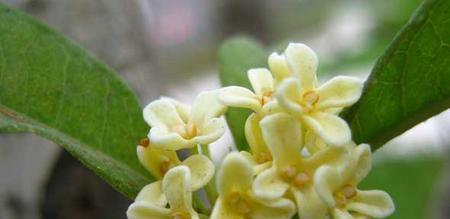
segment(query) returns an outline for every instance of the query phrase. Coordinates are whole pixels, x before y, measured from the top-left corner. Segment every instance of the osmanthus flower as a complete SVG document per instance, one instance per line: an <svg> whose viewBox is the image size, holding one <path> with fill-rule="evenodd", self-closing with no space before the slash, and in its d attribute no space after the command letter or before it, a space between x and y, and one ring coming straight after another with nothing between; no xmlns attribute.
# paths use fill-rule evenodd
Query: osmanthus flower
<svg viewBox="0 0 450 219"><path fill-rule="evenodd" d="M218 102L216 90L199 93L193 104L192 109L172 99L166 98L162 98L152 102L145 107L143 112L145 121L151 126L149 138L153 146L159 148L169 150L175 150L193 147L199 144L208 144L220 138L225 131L225 126L224 122L220 117L227 108Z"/></svg>
<svg viewBox="0 0 450 219"><path fill-rule="evenodd" d="M147 139L143 139L140 143L137 148L137 155L140 162L152 175L159 179L163 178L167 171L177 166L185 166L190 169L191 181L191 187L195 190L199 189L207 183L213 176L215 171L215 167L211 160L207 156L198 154L189 156L189 157L182 161L180 161L175 151L165 150L153 147L152 143Z"/></svg>
<svg viewBox="0 0 450 219"><path fill-rule="evenodd" d="M260 123L264 140L270 150L273 157L273 162L271 167L261 172L255 179L253 186L253 191L257 197L266 200L272 200L277 199L286 195L292 195L295 199L298 210L299 218L323 218L327 213L327 207L320 199L317 195L314 189L314 173L320 166L328 164L335 166L343 165L348 157L346 148L342 147L327 147L308 157L302 155L303 144L301 124L289 114L285 113L277 113L265 117Z"/></svg>
<svg viewBox="0 0 450 219"><path fill-rule="evenodd" d="M155 182L143 188L132 205L128 208L127 213L128 219L195 219L200 218L192 206L192 186L190 169L185 166L178 166L169 170L164 177L162 181ZM166 207L167 203L170 207Z"/></svg>
<svg viewBox="0 0 450 219"><path fill-rule="evenodd" d="M281 81L277 89L276 96L279 106L283 108L290 113L298 116L308 129L313 130L316 135L320 136L326 143L334 145L343 145L349 142L351 138L350 130L346 122L335 114L344 108L353 104L359 99L361 94L363 85L362 81L354 77L340 76L335 77L320 86L317 85L317 80L316 73L318 65L318 60L314 51L304 44L290 43L284 54L285 59L292 76Z"/></svg>
<svg viewBox="0 0 450 219"><path fill-rule="evenodd" d="M295 213L295 205L289 199L281 198L269 201L261 200L255 197L252 191L252 186L254 175L252 163L241 154L236 152L232 152L226 156L217 174L217 188L219 195L210 218L215 219L262 219L266 218L277 219L290 219Z"/></svg>
<svg viewBox="0 0 450 219"><path fill-rule="evenodd" d="M390 196L384 191L375 190L363 191L356 188L361 181L369 172L371 168L371 154L369 145L362 144L352 149L350 162L342 168L338 168L329 166L324 166L318 169L314 177L316 181L315 185L315 189L318 195L328 206L333 217L337 219L347 219L358 218L364 216L379 218L383 218L388 216L394 212L395 208L394 204Z"/></svg>
<svg viewBox="0 0 450 219"><path fill-rule="evenodd" d="M220 101L225 105L234 107L247 108L252 110L257 113L262 115L264 107L272 100L275 92L275 88L273 76L269 70L264 68L259 68L255 69L250 69L247 74L251 85L253 89L253 91L244 87L236 86L231 86L225 87L219 90L218 96Z"/></svg>

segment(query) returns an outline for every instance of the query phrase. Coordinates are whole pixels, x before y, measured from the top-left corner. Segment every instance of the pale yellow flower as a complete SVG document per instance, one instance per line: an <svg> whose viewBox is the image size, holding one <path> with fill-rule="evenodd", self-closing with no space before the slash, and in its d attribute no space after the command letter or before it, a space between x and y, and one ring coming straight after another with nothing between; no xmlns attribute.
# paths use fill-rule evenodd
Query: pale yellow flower
<svg viewBox="0 0 450 219"><path fill-rule="evenodd" d="M222 136L225 131L225 126L224 122L220 117L224 112L226 107L221 104L217 101L217 93L214 91L200 93L194 101L192 109L174 100L167 98L163 98L155 101L146 106L143 112L145 121L151 126L149 137L150 140L155 147L168 150L176 150L184 148L189 148L201 144L208 144L213 142Z"/></svg>
<svg viewBox="0 0 450 219"><path fill-rule="evenodd" d="M327 147L308 157L303 156L301 153L303 146L302 131L300 123L290 115L286 113L277 113L265 117L260 123L264 140L269 148L273 157L273 162L272 167L260 173L256 178L253 185L253 191L257 197L267 200L271 200L283 197L288 190L295 198L300 218L321 218L327 214L326 207L314 191L314 172L321 166L326 164L335 165L343 165L347 154L345 148L341 147Z"/></svg>
<svg viewBox="0 0 450 219"><path fill-rule="evenodd" d="M182 161L179 160L176 152L152 147L151 142L144 140L137 148L137 155L142 165L154 176L159 179L160 179L165 175L167 171L174 167L181 165L186 166L190 169L191 181L191 185L193 190L197 190L206 184L213 177L215 169L214 165L210 159L204 155L197 154L189 156L189 157Z"/></svg>
<svg viewBox="0 0 450 219"><path fill-rule="evenodd" d="M241 154L236 152L232 152L225 157L217 175L217 188L219 195L211 215L211 219L262 219L266 218L279 219L289 219L295 214L295 207L291 200L283 198L270 201L265 201L257 199L254 195L251 188L254 175L252 164L246 157Z"/></svg>
<svg viewBox="0 0 450 219"><path fill-rule="evenodd" d="M199 217L196 211L192 207L192 198L191 177L189 168L185 166L178 166L169 170L164 177L162 181L155 182L143 188L132 205L128 208L127 213L128 219L198 219ZM168 202L170 208L165 208Z"/></svg>
<svg viewBox="0 0 450 219"><path fill-rule="evenodd" d="M371 168L371 157L370 146L363 144L352 149L350 162L342 168L338 168L329 166L324 166L318 169L314 177L316 181L315 185L315 189L320 198L327 204L334 218L339 219L350 219L366 216L378 218L383 218L388 216L394 212L395 208L394 204L390 196L385 191L374 190L364 191L357 189L357 185L367 176ZM355 213L360 213L357 217Z"/></svg>
<svg viewBox="0 0 450 219"><path fill-rule="evenodd" d="M244 87L237 86L233 86L225 87L219 90L219 100L225 105L235 107L246 108L250 109L259 114L263 114L263 108L272 100L275 89L274 84L274 80L271 73L268 69L262 68L256 69L250 69L248 72L248 77L251 85L253 89L253 91Z"/></svg>
<svg viewBox="0 0 450 219"><path fill-rule="evenodd" d="M346 122L335 114L344 108L353 104L360 98L363 84L361 80L352 77L340 76L333 78L319 87L317 84L317 79L316 74L318 63L317 57L313 50L303 44L290 43L284 54L288 67L291 73L291 77L282 80L277 89L276 96L279 105L289 112L299 117L305 125L323 139L326 143L336 145L343 145L349 142L351 138L350 130Z"/></svg>

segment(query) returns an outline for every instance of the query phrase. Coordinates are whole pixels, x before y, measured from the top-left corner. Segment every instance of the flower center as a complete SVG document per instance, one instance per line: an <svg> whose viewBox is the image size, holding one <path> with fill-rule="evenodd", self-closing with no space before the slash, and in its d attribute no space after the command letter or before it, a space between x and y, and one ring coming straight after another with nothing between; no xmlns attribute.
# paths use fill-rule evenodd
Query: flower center
<svg viewBox="0 0 450 219"><path fill-rule="evenodd" d="M310 178L308 174L304 172L301 172L297 174L293 180L293 184L298 187L302 187L303 186L309 182Z"/></svg>
<svg viewBox="0 0 450 219"><path fill-rule="evenodd" d="M348 203L349 199L351 199L357 195L357 191L355 187L351 185L344 185L339 191L335 193L335 197L336 203L339 207L343 207Z"/></svg>
<svg viewBox="0 0 450 219"><path fill-rule="evenodd" d="M190 218L188 213L182 212L175 212L171 214L171 219L188 219Z"/></svg>
<svg viewBox="0 0 450 219"><path fill-rule="evenodd" d="M261 105L262 106L263 106L271 100L272 100L273 92L268 92L264 94L260 97L259 96L259 101Z"/></svg>
<svg viewBox="0 0 450 219"><path fill-rule="evenodd" d="M281 172L281 175L284 180L290 183L294 186L299 187L305 186L310 180L311 179L308 173L307 173L303 171L298 171L296 167L293 165L285 167L284 167Z"/></svg>
<svg viewBox="0 0 450 219"><path fill-rule="evenodd" d="M311 90L309 90L303 94L302 99L300 102L300 103L307 111L311 111L314 107L317 102L318 102L320 97L319 96L315 91Z"/></svg>
<svg viewBox="0 0 450 219"><path fill-rule="evenodd" d="M233 192L228 198L228 202L232 210L233 208L238 214L243 215L248 215L251 211L251 206L241 194L237 192Z"/></svg>
<svg viewBox="0 0 450 219"><path fill-rule="evenodd" d="M180 124L173 127L172 130L176 132L181 136L186 139L190 139L198 135L198 129L194 123L189 123L187 124Z"/></svg>

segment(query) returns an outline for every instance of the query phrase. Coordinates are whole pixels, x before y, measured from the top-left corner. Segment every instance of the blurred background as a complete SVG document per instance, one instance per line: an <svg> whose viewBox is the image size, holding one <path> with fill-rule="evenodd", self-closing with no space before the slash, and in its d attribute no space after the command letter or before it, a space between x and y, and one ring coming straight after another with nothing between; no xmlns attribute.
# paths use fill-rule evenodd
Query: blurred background
<svg viewBox="0 0 450 219"><path fill-rule="evenodd" d="M126 0L0 0L5 3L22 10L61 32L91 52L118 72L138 95L143 105L162 95L174 97L189 104L198 92L219 87L216 63L217 49L225 39L238 34L255 38L268 48L276 48L290 41L302 42L311 46L318 54L320 61L319 77L324 80L335 74L351 75L366 78L378 57L383 53L395 35L406 22L421 1L417 0L336 0L332 1L316 0ZM124 213L131 201L123 197L56 145L48 141L29 134L1 134L0 142L0 219L59 218L125 218ZM362 185L366 188L377 188L389 191L397 205L397 212L390 218L435 218L439 219L450 218L450 178L448 174L450 139L450 112L446 111L417 126L389 143L375 154L373 171ZM215 156L219 161L222 153L234 146L228 134L218 144Z"/></svg>

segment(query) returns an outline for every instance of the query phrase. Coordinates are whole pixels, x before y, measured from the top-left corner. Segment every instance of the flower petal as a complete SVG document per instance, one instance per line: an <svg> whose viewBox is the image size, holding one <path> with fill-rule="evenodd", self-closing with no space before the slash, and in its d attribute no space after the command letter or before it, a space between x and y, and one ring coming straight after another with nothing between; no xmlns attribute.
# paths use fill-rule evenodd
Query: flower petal
<svg viewBox="0 0 450 219"><path fill-rule="evenodd" d="M319 151L327 146L324 141L313 132L314 131L308 130L305 133L305 145L309 152L309 153L313 154Z"/></svg>
<svg viewBox="0 0 450 219"><path fill-rule="evenodd" d="M336 219L355 219L348 211L342 210L338 208L334 208L333 213L333 217Z"/></svg>
<svg viewBox="0 0 450 219"><path fill-rule="evenodd" d="M161 181L156 181L142 188L135 199L135 202L143 202L151 204L157 206L163 207L167 204L167 200L162 190L162 185Z"/></svg>
<svg viewBox="0 0 450 219"><path fill-rule="evenodd" d="M338 76L333 78L327 82L317 89L317 93L319 97L319 100L317 104L318 109L322 109L340 107L345 107L349 106L353 104L360 98L362 91L363 85L363 81L357 78L344 76Z"/></svg>
<svg viewBox="0 0 450 219"><path fill-rule="evenodd" d="M348 143L351 139L351 134L350 129L347 123L342 119L338 116L326 113L317 112L311 115L303 115L303 120L308 126L311 129L325 141L326 143L337 146L342 146Z"/></svg>
<svg viewBox="0 0 450 219"><path fill-rule="evenodd" d="M263 139L261 129L259 125L261 118L258 114L254 113L247 118L245 125L245 135L252 152L254 155L257 162L258 163L263 163L272 160L271 154L268 148Z"/></svg>
<svg viewBox="0 0 450 219"><path fill-rule="evenodd" d="M256 197L267 200L272 200L277 199L283 196L289 187L289 186L285 181L281 179L276 168L272 167L260 173L255 179L253 185L253 191Z"/></svg>
<svg viewBox="0 0 450 219"><path fill-rule="evenodd" d="M255 197L252 199L256 202L250 214L250 218L261 219L265 218L276 219L288 219L292 218L296 211L295 205L294 204L291 200L283 198L271 201L266 201L260 200Z"/></svg>
<svg viewBox="0 0 450 219"><path fill-rule="evenodd" d="M298 115L303 113L303 110L301 106L298 101L302 98L301 87L299 81L294 78L288 78L284 80L283 80L278 87L276 93L276 97L278 102L281 107L286 109L288 112L293 113Z"/></svg>
<svg viewBox="0 0 450 219"><path fill-rule="evenodd" d="M190 121L199 126L210 119L219 117L225 113L226 108L223 104L219 102L218 97L218 93L216 89L212 91L205 91L200 93L195 99L192 107Z"/></svg>
<svg viewBox="0 0 450 219"><path fill-rule="evenodd" d="M228 86L230 87L225 87L219 90L218 97L221 102L222 103L227 106L251 109L256 112L260 112L261 110L261 103L258 99L258 98L253 92L246 88L237 86Z"/></svg>
<svg viewBox="0 0 450 219"><path fill-rule="evenodd" d="M360 145L355 147L351 150L351 156L350 161L347 168L344 168L342 174L344 181L348 182L354 185L357 185L367 176L371 169L371 150L369 145L365 144Z"/></svg>
<svg viewBox="0 0 450 219"><path fill-rule="evenodd" d="M275 78L277 82L281 82L283 79L288 77L292 75L291 74L285 58L283 55L280 55L276 53L272 53L269 57L268 59L268 63L272 73Z"/></svg>
<svg viewBox="0 0 450 219"><path fill-rule="evenodd" d="M199 144L209 144L219 139L225 132L225 121L221 118L212 118L204 123L202 126L198 127L198 131L199 133L191 140Z"/></svg>
<svg viewBox="0 0 450 219"><path fill-rule="evenodd" d="M274 164L279 167L283 167L286 165L290 165L297 162L301 157L300 153L303 147L302 130L299 122L294 118L286 113L277 113L263 118L260 123L261 128L263 137L273 157Z"/></svg>
<svg viewBox="0 0 450 219"><path fill-rule="evenodd" d="M316 73L318 65L318 59L316 53L309 47L304 44L298 43L290 43L287 48L285 52L286 59L289 67L299 78L301 82L302 88L306 90L311 90L315 88L317 83Z"/></svg>
<svg viewBox="0 0 450 219"><path fill-rule="evenodd" d="M250 161L242 155L237 152L231 152L223 159L222 165L218 171L217 176L217 190L220 195L226 195L234 191L247 191L251 186L253 179L253 168Z"/></svg>
<svg viewBox="0 0 450 219"><path fill-rule="evenodd" d="M181 165L185 165L185 166L189 167L191 175L191 191L195 191L199 189L208 183L214 175L215 167L211 160L206 157L207 156L197 154L189 157L182 162Z"/></svg>
<svg viewBox="0 0 450 219"><path fill-rule="evenodd" d="M248 72L248 78L252 86L254 93L258 96L265 96L273 93L274 89L274 82L273 77L270 71L264 68L259 68L255 69L250 69Z"/></svg>
<svg viewBox="0 0 450 219"><path fill-rule="evenodd" d="M356 197L353 198L352 201L347 204L347 209L349 210L358 212L372 217L379 218L384 218L388 216L394 212L395 208L394 204L390 196L386 192L377 190L363 191L358 190Z"/></svg>
<svg viewBox="0 0 450 219"><path fill-rule="evenodd" d="M177 133L175 132L170 132L165 129L166 128L160 127L154 127L150 129L149 138L153 146L156 148L167 150L173 150L173 151L185 148L189 148L194 146L197 144L191 139L185 139Z"/></svg>
<svg viewBox="0 0 450 219"><path fill-rule="evenodd" d="M149 204L145 202L136 202L129 206L129 207L126 214L128 219L146 219L150 218L159 219L166 219L170 217L171 210L170 212L170 210L163 207L159 207L154 205Z"/></svg>
<svg viewBox="0 0 450 219"><path fill-rule="evenodd" d="M177 108L171 103L173 102L166 100L160 99L152 102L145 107L143 111L143 116L145 121L152 127L166 127L164 128L169 129L172 127L180 124L184 124L182 119L178 113Z"/></svg>
<svg viewBox="0 0 450 219"><path fill-rule="evenodd" d="M172 98L168 97L162 97L159 99L171 102L175 107L180 117L184 122L185 123L187 123L189 119L190 113L190 107Z"/></svg>
<svg viewBox="0 0 450 219"><path fill-rule="evenodd" d="M163 190L167 198L168 202L170 206L171 212L176 212L189 213L193 217L198 214L193 210L192 205L191 179L190 169L187 166L181 165L169 170L164 177L162 182L163 186Z"/></svg>
<svg viewBox="0 0 450 219"><path fill-rule="evenodd" d="M317 194L330 208L334 208L336 204L334 199L333 192L335 191L341 186L342 182L341 176L339 174L338 170L329 166L321 166L316 172L314 176L314 187Z"/></svg>
<svg viewBox="0 0 450 219"><path fill-rule="evenodd" d="M210 219L238 219L239 217L239 215L234 215L235 211L232 211L228 209L222 197L219 197L216 201L210 217Z"/></svg>
<svg viewBox="0 0 450 219"><path fill-rule="evenodd" d="M295 198L295 200L297 204L297 208L299 216L299 218L312 219L321 218L325 218L328 214L328 209L327 207L318 196L314 190L314 188L311 188L307 189L300 190L294 189L292 189L292 192Z"/></svg>
<svg viewBox="0 0 450 219"><path fill-rule="evenodd" d="M137 148L137 155L140 162L151 174L159 179L163 177L164 173L164 168L160 165L164 164L165 165L169 164L175 165L180 162L175 151L164 150L152 147L152 145L145 147L139 145Z"/></svg>

